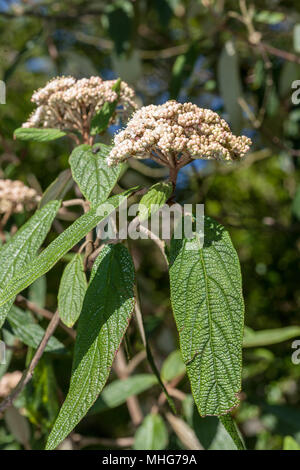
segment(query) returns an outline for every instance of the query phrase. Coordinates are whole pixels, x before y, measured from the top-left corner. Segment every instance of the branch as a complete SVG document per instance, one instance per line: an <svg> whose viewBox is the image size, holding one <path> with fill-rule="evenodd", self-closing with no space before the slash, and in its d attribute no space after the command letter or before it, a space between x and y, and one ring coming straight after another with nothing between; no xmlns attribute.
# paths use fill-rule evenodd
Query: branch
<svg viewBox="0 0 300 470"><path fill-rule="evenodd" d="M50 339L59 323L59 315L57 310L51 320L46 330L43 338L37 350L36 351L28 368L23 372L22 377L17 385L10 395L5 398L0 404L0 413L5 410L13 404L13 402L22 391L29 381L31 380L34 370L43 354L46 347Z"/></svg>
<svg viewBox="0 0 300 470"><path fill-rule="evenodd" d="M131 417L132 423L133 421L134 426L138 426L143 420L143 414L141 410L137 396L128 397L126 401L128 410ZM129 376L128 369L125 358L124 353L122 348L120 348L116 357L114 365L114 369L119 379L125 379Z"/></svg>

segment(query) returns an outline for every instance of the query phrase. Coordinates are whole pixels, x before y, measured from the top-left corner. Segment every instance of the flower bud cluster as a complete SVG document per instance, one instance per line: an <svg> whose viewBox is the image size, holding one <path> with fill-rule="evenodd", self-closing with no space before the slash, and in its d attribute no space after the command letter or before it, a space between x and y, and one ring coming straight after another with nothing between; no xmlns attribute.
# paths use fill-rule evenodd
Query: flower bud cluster
<svg viewBox="0 0 300 470"><path fill-rule="evenodd" d="M179 103L172 100L160 105L150 105L142 108L135 112L124 130L114 136L114 145L108 157L108 165L114 165L130 157L141 158L151 158L161 157L162 161L169 161L175 157L175 162L180 161L180 157L197 159L235 160L243 157L251 145L251 140L244 136L236 136L232 134L228 125L218 114L208 109L203 109L191 103Z"/></svg>
<svg viewBox="0 0 300 470"><path fill-rule="evenodd" d="M66 77L62 76L51 80L45 87L38 90L32 95L32 100L37 106L37 108L23 125L23 127L32 127L57 128L66 131L77 131L81 132L88 130L93 116L106 102L111 103L118 99L117 106L117 112L127 112L137 107L133 100L134 96L134 91L128 86L126 82L121 82L119 95L111 89L117 80L103 80L99 77L92 77L88 79L83 79L77 80L72 77ZM114 115L112 121L117 117Z"/></svg>
<svg viewBox="0 0 300 470"><path fill-rule="evenodd" d="M5 213L10 212L19 213L25 210L29 210L33 209L36 205L40 198L40 197L34 189L30 188L25 185L20 181L16 180L2 179L0 182L0 213Z"/></svg>

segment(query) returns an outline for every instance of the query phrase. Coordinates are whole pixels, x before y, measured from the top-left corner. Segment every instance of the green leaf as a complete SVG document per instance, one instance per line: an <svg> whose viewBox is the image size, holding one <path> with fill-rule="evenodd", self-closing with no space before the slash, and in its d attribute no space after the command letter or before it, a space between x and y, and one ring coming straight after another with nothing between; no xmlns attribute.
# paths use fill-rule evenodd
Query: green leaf
<svg viewBox="0 0 300 470"><path fill-rule="evenodd" d="M58 177L51 183L45 191L40 201L39 206L40 208L47 204L50 200L62 200L71 187L73 183L71 176L71 171L68 169L60 173Z"/></svg>
<svg viewBox="0 0 300 470"><path fill-rule="evenodd" d="M82 258L80 254L76 254L73 258L67 265L64 270L60 283L58 295L58 307L59 315L64 324L71 328L75 324L80 314L82 308L83 302L87 287L87 283Z"/></svg>
<svg viewBox="0 0 300 470"><path fill-rule="evenodd" d="M235 450L244 449L244 445L235 424L230 415L223 416L219 418L214 416L200 417L192 396L191 395L187 395L183 402L183 406L184 414L189 424L193 429L199 441L205 450ZM222 422L229 417L230 421Z"/></svg>
<svg viewBox="0 0 300 470"><path fill-rule="evenodd" d="M147 415L137 430L135 435L134 448L136 450L160 450L165 449L168 443L168 434L166 426L161 416L157 414L152 413Z"/></svg>
<svg viewBox="0 0 300 470"><path fill-rule="evenodd" d="M48 355L43 355L36 367L31 381L27 385L23 393L24 395L24 407L29 420L43 432L48 434L54 422L59 410L59 405L57 393L58 388L55 377L54 370L52 363L52 358Z"/></svg>
<svg viewBox="0 0 300 470"><path fill-rule="evenodd" d="M245 347L252 347L265 346L275 344L286 341L292 338L296 337L300 335L300 326L290 326L288 327L278 328L256 331L249 328L245 328L245 332L244 336L243 345Z"/></svg>
<svg viewBox="0 0 300 470"><path fill-rule="evenodd" d="M58 129L46 128L25 128L21 127L14 131L14 137L20 140L27 141L47 142L50 141L55 140L66 135L66 133Z"/></svg>
<svg viewBox="0 0 300 470"><path fill-rule="evenodd" d="M152 387L154 385L158 383L157 379L155 375L149 374L138 374L127 378L123 380L116 380L106 386L90 410L90 414L93 414L101 412L110 408L114 408L126 402L129 397L133 395L137 395Z"/></svg>
<svg viewBox="0 0 300 470"><path fill-rule="evenodd" d="M141 222L145 220L153 214L162 207L173 193L173 186L171 182L160 182L153 185L149 190L141 199L139 205L139 218Z"/></svg>
<svg viewBox="0 0 300 470"><path fill-rule="evenodd" d="M212 415L219 415L227 413L239 403L238 394L241 388L241 368L244 309L239 261L229 235L222 226L210 218L205 217L204 232L204 244L201 248L198 233L192 241L185 238L172 240L170 254L170 270L171 300L180 340L180 347L191 385L193 396L201 416Z"/></svg>
<svg viewBox="0 0 300 470"><path fill-rule="evenodd" d="M281 22L285 19L285 15L283 13L279 12L275 12L264 10L259 11L261 12L256 13L254 17L255 21L267 24L273 25L277 24Z"/></svg>
<svg viewBox="0 0 300 470"><path fill-rule="evenodd" d="M228 114L232 129L234 133L239 134L243 126L243 117L242 110L239 104L238 100L242 95L242 86L240 76L238 57L235 46L233 41L227 41L225 44L219 59L218 66L218 82L221 95L224 102L225 109Z"/></svg>
<svg viewBox="0 0 300 470"><path fill-rule="evenodd" d="M161 369L161 376L162 380L168 382L175 378L185 374L186 369L185 366L184 362L183 362L180 350L176 350L171 353L164 362Z"/></svg>
<svg viewBox="0 0 300 470"><path fill-rule="evenodd" d="M23 269L18 272L15 276L2 290L0 294L0 306L12 298L31 284L38 278L47 272L75 245L90 231L101 221L111 214L115 208L117 208L125 198L133 192L137 188L133 188L109 199L104 203L86 213L80 217L62 233L46 248L42 252L38 257L31 262Z"/></svg>
<svg viewBox="0 0 300 470"><path fill-rule="evenodd" d="M41 308L44 308L46 303L47 289L47 283L46 276L43 276L39 278L29 287L28 294L28 300L34 303Z"/></svg>
<svg viewBox="0 0 300 470"><path fill-rule="evenodd" d="M298 442L292 437L290 436L286 436L284 439L283 446L283 450L300 450L300 446Z"/></svg>
<svg viewBox="0 0 300 470"><path fill-rule="evenodd" d="M106 158L110 151L111 147L103 144L92 147L88 145L84 144L75 148L72 153L69 160L73 177L85 197L92 205L96 205L107 199L118 179L125 165L120 164L113 168L107 167Z"/></svg>
<svg viewBox="0 0 300 470"><path fill-rule="evenodd" d="M117 94L117 99L112 102L105 102L101 108L93 117L91 121L91 135L100 134L106 130L109 124L111 118L115 112L119 97L120 93L121 83L120 77L112 87L112 91L115 91Z"/></svg>
<svg viewBox="0 0 300 470"><path fill-rule="evenodd" d="M1 295L4 291L4 285L8 283L25 268L28 264L36 255L37 251L42 244L51 226L60 205L59 201L52 201L34 214L16 233L8 242L1 247L0 252L0 263L1 267L0 276ZM9 298L7 303L2 302L0 309L0 327L1 327L10 309L16 294L12 294Z"/></svg>
<svg viewBox="0 0 300 470"><path fill-rule="evenodd" d="M24 311L13 305L8 315L7 319L12 329L13 335L19 339L25 344L33 348L37 348L39 345L45 333L44 329L38 324L34 321L30 313ZM64 345L52 336L49 341L46 347L45 351L50 352L54 352L59 353L65 350Z"/></svg>
<svg viewBox="0 0 300 470"><path fill-rule="evenodd" d="M130 255L125 247L119 244L105 246L95 261L79 321L75 345L73 366L70 386L68 394L52 430L47 443L47 449L54 449L74 428L86 414L97 398L108 378L113 361L129 323L134 307L134 295L133 291L134 279L134 266Z"/></svg>
<svg viewBox="0 0 300 470"><path fill-rule="evenodd" d="M219 419L222 424L231 438L235 445L238 450L245 450L245 446L244 442L235 422L230 414L224 416L221 416Z"/></svg>

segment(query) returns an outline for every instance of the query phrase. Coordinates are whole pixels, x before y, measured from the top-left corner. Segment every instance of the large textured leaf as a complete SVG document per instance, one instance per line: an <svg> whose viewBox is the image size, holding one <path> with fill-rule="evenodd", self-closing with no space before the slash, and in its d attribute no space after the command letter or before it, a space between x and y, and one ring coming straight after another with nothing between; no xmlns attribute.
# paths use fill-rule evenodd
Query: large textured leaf
<svg viewBox="0 0 300 470"><path fill-rule="evenodd" d="M166 448L168 441L168 434L166 426L161 416L157 414L152 413L147 415L144 420L140 426L137 430L135 435L134 448L136 450L161 450Z"/></svg>
<svg viewBox="0 0 300 470"><path fill-rule="evenodd" d="M157 379L155 375L149 374L138 374L122 380L116 380L105 387L101 394L92 407L89 414L94 414L108 409L116 407L126 402L127 398L133 395L137 395L152 387L154 385L158 383Z"/></svg>
<svg viewBox="0 0 300 470"><path fill-rule="evenodd" d="M37 348L41 341L43 337L45 332L43 328L34 321L29 312L23 311L15 306L12 307L8 315L7 319L12 329L14 336L21 340L25 344L33 348ZM65 349L63 344L59 342L56 338L52 336L49 341L46 347L45 351L52 352L61 352Z"/></svg>
<svg viewBox="0 0 300 470"><path fill-rule="evenodd" d="M149 190L141 199L139 205L139 217L140 221L144 221L153 214L160 208L164 205L173 192L173 186L171 182L160 182L153 185Z"/></svg>
<svg viewBox="0 0 300 470"><path fill-rule="evenodd" d="M87 287L87 283L82 258L80 254L76 254L65 268L61 280L58 295L58 307L60 318L68 327L72 327L79 317Z"/></svg>
<svg viewBox="0 0 300 470"><path fill-rule="evenodd" d="M14 131L14 135L17 139L25 141L31 141L46 142L50 141L55 140L66 135L66 133L58 129L46 128L19 128Z"/></svg>
<svg viewBox="0 0 300 470"><path fill-rule="evenodd" d="M75 148L72 153L69 160L73 177L86 199L94 206L107 199L116 183L124 166L122 163L112 168L107 166L106 158L111 148L103 144L92 147L86 144L84 144Z"/></svg>
<svg viewBox="0 0 300 470"><path fill-rule="evenodd" d="M135 188L111 198L97 208L92 209L88 212L80 217L62 233L35 259L19 272L15 276L2 290L0 294L0 306L14 297L14 296L27 287L38 278L50 270L56 263L61 258L102 220L112 213L114 209L118 207L121 203Z"/></svg>
<svg viewBox="0 0 300 470"><path fill-rule="evenodd" d="M126 330L134 308L134 296L133 292L134 278L134 267L129 253L122 244L107 245L100 253L93 267L91 278L86 294L78 325L78 332L75 345L73 366L70 387L67 397L61 409L48 440L47 449L54 449L74 428L86 414L99 395L107 380L115 356Z"/></svg>
<svg viewBox="0 0 300 470"><path fill-rule="evenodd" d="M5 244L0 249L0 280L1 294L3 291L3 286L7 283L16 275L35 257L37 252L44 240L49 230L60 205L59 201L52 201L34 214L23 227L21 227L13 237ZM9 298L7 303L3 302L0 308L0 327L1 327L12 305L15 293Z"/></svg>
<svg viewBox="0 0 300 470"><path fill-rule="evenodd" d="M225 414L239 403L238 394L241 388L241 368L244 309L239 261L229 236L225 229L210 218L205 217L204 244L202 249L199 241L197 248L198 234L192 242L185 239L172 239L170 254L170 269L171 299L175 318L180 339L180 345L188 376L190 380L193 396L201 416Z"/></svg>

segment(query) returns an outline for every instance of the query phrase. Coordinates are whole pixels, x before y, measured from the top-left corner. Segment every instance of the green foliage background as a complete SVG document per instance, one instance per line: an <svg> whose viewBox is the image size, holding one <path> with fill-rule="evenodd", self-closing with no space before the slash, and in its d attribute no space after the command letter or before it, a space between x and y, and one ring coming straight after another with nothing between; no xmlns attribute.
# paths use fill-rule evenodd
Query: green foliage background
<svg viewBox="0 0 300 470"><path fill-rule="evenodd" d="M140 104L161 103L171 98L194 103L217 111L231 123L235 132L247 133L253 140L252 152L243 163L229 168L214 164L192 164L184 170L179 179L177 197L181 202L204 203L206 215L213 217L229 230L241 263L246 310L246 326L256 330L299 326L300 291L299 282L300 219L299 174L300 153L299 146L300 107L291 102L291 83L300 78L300 47L299 42L300 6L297 2L274 0L270 11L269 1L253 1L253 22L258 42L239 18L241 5L251 2L179 0L129 1L41 0L24 2L0 1L0 77L6 84L6 105L0 105L0 178L19 179L43 192L60 172L68 168L68 158L72 149L66 138L48 144L13 141L13 131L23 123L33 108L30 100L33 90L43 86L52 76L69 74L79 78L98 74L105 78L122 78L136 90ZM300 445L300 415L299 388L300 366L291 362L293 338L282 342L244 349L244 363L242 404L234 414L248 447L254 449L283 449L284 436L291 435ZM168 274L157 248L149 241L139 241L135 246L141 299L146 328L159 366L179 344L170 306ZM32 433L36 429L36 437L31 444L35 448L41 447L68 387L71 354L62 355L48 354L39 365L37 374L18 404L26 408ZM84 418L77 430L81 435L112 439L133 434L126 405ZM43 298L41 284L29 292L51 311L55 310L61 264L47 275L47 296ZM149 186L156 182L155 171L142 175L133 163L119 182L124 189L137 184ZM22 443L0 420L0 448L22 448ZM141 395L141 405L146 414L156 402L160 391L156 385ZM135 326L131 325L128 332L129 357L143 348ZM30 352L21 347L9 366L9 370L22 370ZM184 444L169 428L169 448L185 448ZM30 214L16 215L11 223L23 224ZM179 388L189 394L187 377L180 382ZM138 368L139 373L150 372L143 361ZM214 429L215 419L205 418L206 425ZM113 128L105 137L105 142L110 143ZM228 47L234 47L235 56L228 55ZM48 242L55 237L55 230L47 236ZM184 419L191 424L191 416L187 411ZM64 228L70 222L60 219L60 223ZM242 106L236 104L242 96ZM98 442L94 447L103 448Z"/></svg>

